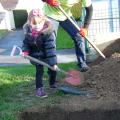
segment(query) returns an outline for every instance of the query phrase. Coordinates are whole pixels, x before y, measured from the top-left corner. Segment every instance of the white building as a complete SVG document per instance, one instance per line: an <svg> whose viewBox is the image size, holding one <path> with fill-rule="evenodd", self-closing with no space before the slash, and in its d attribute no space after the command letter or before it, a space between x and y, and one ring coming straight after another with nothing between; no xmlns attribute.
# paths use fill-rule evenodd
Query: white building
<svg viewBox="0 0 120 120"><path fill-rule="evenodd" d="M120 1L120 0L92 0L93 2L93 15L91 23L89 29L89 36L90 40L91 40L96 44L101 44L114 40L118 38L120 38L120 3L119 5Z"/></svg>
<svg viewBox="0 0 120 120"><path fill-rule="evenodd" d="M10 30L15 28L15 24L14 19L13 10L27 10L28 13L31 9L36 8L42 8L43 6L43 2L40 0L2 0L0 3L0 29L6 29Z"/></svg>
<svg viewBox="0 0 120 120"><path fill-rule="evenodd" d="M12 11L8 11L3 8L1 4L0 5L0 29L8 29L9 30L15 28L13 15Z"/></svg>

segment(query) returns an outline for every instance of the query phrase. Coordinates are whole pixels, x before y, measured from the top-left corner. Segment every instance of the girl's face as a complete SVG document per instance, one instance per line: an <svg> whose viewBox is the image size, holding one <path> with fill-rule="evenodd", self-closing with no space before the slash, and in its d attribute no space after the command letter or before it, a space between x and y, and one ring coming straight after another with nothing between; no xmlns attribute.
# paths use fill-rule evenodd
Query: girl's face
<svg viewBox="0 0 120 120"><path fill-rule="evenodd" d="M44 17L34 16L35 17L31 17L31 24L36 25L37 24L41 24L41 23L44 19Z"/></svg>
<svg viewBox="0 0 120 120"><path fill-rule="evenodd" d="M44 17L34 16L35 17L31 17L30 26L31 24L32 29L34 29L38 31L39 31L43 28L45 21Z"/></svg>

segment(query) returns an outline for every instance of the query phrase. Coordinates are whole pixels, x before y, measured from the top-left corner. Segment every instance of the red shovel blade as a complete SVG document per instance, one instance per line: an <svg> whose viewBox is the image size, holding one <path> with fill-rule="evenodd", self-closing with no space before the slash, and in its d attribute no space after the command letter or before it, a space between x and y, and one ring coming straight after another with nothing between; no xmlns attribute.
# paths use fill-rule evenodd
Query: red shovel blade
<svg viewBox="0 0 120 120"><path fill-rule="evenodd" d="M78 86L78 85L82 84L82 83L84 79L84 78L83 74L79 71L75 70L72 70L68 71L68 74L72 75L71 76L64 78L64 81L69 84L74 86Z"/></svg>

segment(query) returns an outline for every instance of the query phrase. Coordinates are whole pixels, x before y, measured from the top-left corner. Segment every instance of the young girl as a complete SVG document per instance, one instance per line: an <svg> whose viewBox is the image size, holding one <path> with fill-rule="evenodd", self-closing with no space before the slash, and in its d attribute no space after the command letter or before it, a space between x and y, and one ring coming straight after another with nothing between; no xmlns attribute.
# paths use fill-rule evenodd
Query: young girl
<svg viewBox="0 0 120 120"><path fill-rule="evenodd" d="M23 27L23 29L25 33L25 38L23 41L22 49L23 53L23 55L29 55L36 58L40 60L42 60L46 62L50 65L52 66L53 70L52 70L48 68L49 82L50 88L56 88L56 83L55 85L56 79L56 74L57 64L56 51L55 40L55 36L54 31L50 22L44 15L42 11L43 10L38 9L34 9L29 13L27 22ZM30 61L34 66L35 64L36 70L36 96L41 97L47 97L46 93L44 92L43 85L42 80L43 82L43 76L44 70L43 65L38 64L32 61Z"/></svg>

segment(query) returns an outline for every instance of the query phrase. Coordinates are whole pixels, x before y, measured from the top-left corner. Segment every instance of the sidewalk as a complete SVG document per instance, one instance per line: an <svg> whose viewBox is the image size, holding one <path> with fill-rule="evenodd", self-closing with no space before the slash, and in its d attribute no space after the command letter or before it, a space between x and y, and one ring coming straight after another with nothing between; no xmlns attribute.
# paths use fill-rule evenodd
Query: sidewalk
<svg viewBox="0 0 120 120"><path fill-rule="evenodd" d="M31 64L28 62L30 61L19 56L15 56L11 57L10 54L14 45L20 46L22 45L22 41L24 38L23 31L21 30L15 30L17 31L13 31L9 33L2 39L0 39L0 66L7 66L14 65L27 64ZM64 63L73 62L77 61L74 49L65 49L61 50L57 50L57 55L58 63ZM90 59L92 59L91 57Z"/></svg>

